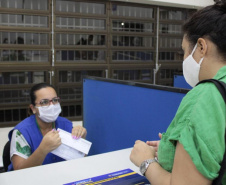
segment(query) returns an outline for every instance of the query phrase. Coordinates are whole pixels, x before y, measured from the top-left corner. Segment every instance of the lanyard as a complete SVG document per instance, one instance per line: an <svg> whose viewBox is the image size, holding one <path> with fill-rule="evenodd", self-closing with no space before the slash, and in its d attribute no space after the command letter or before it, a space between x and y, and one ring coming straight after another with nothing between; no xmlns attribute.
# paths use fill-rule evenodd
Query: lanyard
<svg viewBox="0 0 226 185"><path fill-rule="evenodd" d="M38 128L41 133L42 134L41 130L36 118L35 117L36 124ZM52 129L55 128L55 122L52 122Z"/></svg>

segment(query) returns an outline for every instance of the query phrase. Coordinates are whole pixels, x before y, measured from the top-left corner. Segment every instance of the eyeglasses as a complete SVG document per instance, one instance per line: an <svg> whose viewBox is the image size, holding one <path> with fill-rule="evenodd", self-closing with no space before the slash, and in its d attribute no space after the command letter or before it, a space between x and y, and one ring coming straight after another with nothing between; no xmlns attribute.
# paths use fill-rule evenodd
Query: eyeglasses
<svg viewBox="0 0 226 185"><path fill-rule="evenodd" d="M37 104L41 105L41 107L49 106L52 101L53 106L54 105L60 103L60 98L58 97L56 97L51 100L47 99L43 99L38 103Z"/></svg>

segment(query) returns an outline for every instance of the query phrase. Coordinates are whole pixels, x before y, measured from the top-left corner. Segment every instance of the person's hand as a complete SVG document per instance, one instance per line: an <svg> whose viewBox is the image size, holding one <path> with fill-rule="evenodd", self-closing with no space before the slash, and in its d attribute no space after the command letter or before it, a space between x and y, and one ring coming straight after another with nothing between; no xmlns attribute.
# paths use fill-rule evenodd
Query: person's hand
<svg viewBox="0 0 226 185"><path fill-rule="evenodd" d="M81 137L85 139L87 134L87 132L85 128L81 126L75 126L72 130L72 138L77 139L81 138Z"/></svg>
<svg viewBox="0 0 226 185"><path fill-rule="evenodd" d="M155 157L158 157L158 149L160 141L161 140L156 140L158 141L147 141L146 144L148 144L148 145L153 147L155 150ZM160 132L159 134L159 138L161 139L162 138L162 134Z"/></svg>
<svg viewBox="0 0 226 185"><path fill-rule="evenodd" d="M54 128L53 130L49 131L43 138L40 144L40 147L45 154L47 154L55 149L61 145L61 139L59 135L58 130L57 132Z"/></svg>
<svg viewBox="0 0 226 185"><path fill-rule="evenodd" d="M155 157L155 151L154 147L147 145L145 142L138 140L135 143L134 148L133 148L131 153L130 155L130 159L135 165L139 167L144 160L151 159Z"/></svg>

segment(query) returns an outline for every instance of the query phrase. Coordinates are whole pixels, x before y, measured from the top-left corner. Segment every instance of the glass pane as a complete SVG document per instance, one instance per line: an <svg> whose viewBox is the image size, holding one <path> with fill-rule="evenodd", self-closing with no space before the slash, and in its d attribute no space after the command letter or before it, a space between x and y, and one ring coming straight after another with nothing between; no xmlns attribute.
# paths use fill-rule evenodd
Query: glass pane
<svg viewBox="0 0 226 185"><path fill-rule="evenodd" d="M0 73L0 75L1 79L2 77L1 84L9 84L7 85L14 84L26 84L44 82L46 81L46 77L45 72L4 72ZM37 81L36 78L41 78L42 80Z"/></svg>
<svg viewBox="0 0 226 185"><path fill-rule="evenodd" d="M4 14L0 14L0 20L1 18L0 25L9 26L16 26L31 27L35 26L36 27L48 27L48 17L44 16L38 16L24 15ZM40 24L39 22L40 20Z"/></svg>
<svg viewBox="0 0 226 185"><path fill-rule="evenodd" d="M115 61L126 61L128 62L133 61L148 62L153 61L153 52L147 51L114 51L112 56L112 60Z"/></svg>
<svg viewBox="0 0 226 185"><path fill-rule="evenodd" d="M105 22L105 20L90 19L76 18L68 18L64 17L64 18L57 17L56 26L56 27L60 28L69 29L82 29L89 30L87 29L96 30L101 30L106 29Z"/></svg>
<svg viewBox="0 0 226 185"><path fill-rule="evenodd" d="M113 74L113 78L115 79L124 80L131 80L129 81L138 80L151 80L152 78L152 74L151 70L114 70Z"/></svg>
<svg viewBox="0 0 226 185"><path fill-rule="evenodd" d="M147 37L131 36L113 36L112 43L113 46L121 46L138 47L153 47L153 38L149 37L147 39Z"/></svg>
<svg viewBox="0 0 226 185"><path fill-rule="evenodd" d="M6 32L2 32L3 44L10 44L10 38L8 33Z"/></svg>
<svg viewBox="0 0 226 185"><path fill-rule="evenodd" d="M186 20L189 15L189 12L186 10L174 10L160 9L160 19L163 20Z"/></svg>
<svg viewBox="0 0 226 185"><path fill-rule="evenodd" d="M93 62L104 62L106 58L106 51L104 50L65 50L59 51L58 49L57 54L57 56L56 61L59 62L63 61L78 62L82 61ZM60 57L61 55L61 59Z"/></svg>
<svg viewBox="0 0 226 185"><path fill-rule="evenodd" d="M89 71L59 71L59 82L62 83L71 83L80 82L82 81L82 77L85 75L101 77L103 77L103 71L101 70L91 70Z"/></svg>
<svg viewBox="0 0 226 185"><path fill-rule="evenodd" d="M25 102L29 103L30 99L29 95L29 91L28 89L25 89L21 90L1 90L0 93L1 97L0 95L0 104L7 103L13 103L17 102L20 103ZM19 82L15 83L16 84Z"/></svg>
<svg viewBox="0 0 226 185"><path fill-rule="evenodd" d="M48 51L44 51L34 50L32 51L28 50L0 50L1 51L1 55L0 62L10 61L11 62L21 62L19 61L28 62L48 62L49 58L49 53Z"/></svg>
<svg viewBox="0 0 226 185"><path fill-rule="evenodd" d="M63 100L68 100L66 99L70 100L72 99L75 100L81 100L82 98L82 88L78 88L74 87L76 88L60 88L59 93L59 97Z"/></svg>
<svg viewBox="0 0 226 185"><path fill-rule="evenodd" d="M112 25L113 25L112 30L115 31L132 32L151 32L152 34L154 27L154 23L146 23L129 21L125 21L113 20Z"/></svg>
<svg viewBox="0 0 226 185"><path fill-rule="evenodd" d="M40 2L40 10L48 10L48 0L39 0Z"/></svg>
<svg viewBox="0 0 226 185"><path fill-rule="evenodd" d="M66 12L78 13L87 14L105 14L105 4L101 3L93 3L81 2L65 1L61 0L57 0L56 3L56 9L57 11Z"/></svg>
<svg viewBox="0 0 226 185"><path fill-rule="evenodd" d="M112 7L112 15L117 16L131 17L138 18L152 18L150 19L154 18L154 9L152 8L135 7L131 6L123 6L115 4L113 4Z"/></svg>
<svg viewBox="0 0 226 185"><path fill-rule="evenodd" d="M182 25L168 24L160 24L159 28L159 32L163 34L182 34Z"/></svg>

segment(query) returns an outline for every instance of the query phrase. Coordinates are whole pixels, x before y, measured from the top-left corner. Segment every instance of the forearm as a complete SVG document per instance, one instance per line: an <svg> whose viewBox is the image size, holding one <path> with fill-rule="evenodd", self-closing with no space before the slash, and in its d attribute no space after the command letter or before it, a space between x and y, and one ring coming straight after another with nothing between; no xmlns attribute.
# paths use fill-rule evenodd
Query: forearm
<svg viewBox="0 0 226 185"><path fill-rule="evenodd" d="M12 159L13 163L14 170L16 170L32 167L38 166L42 165L43 162L47 154L47 153L43 151L40 147L40 145L34 152L33 154L26 159L20 160L15 161L17 160L13 160Z"/></svg>
<svg viewBox="0 0 226 185"><path fill-rule="evenodd" d="M170 185L171 179L171 173L168 172L164 169L157 163L155 163L157 162L150 164L145 174L146 178L150 181L151 185Z"/></svg>

